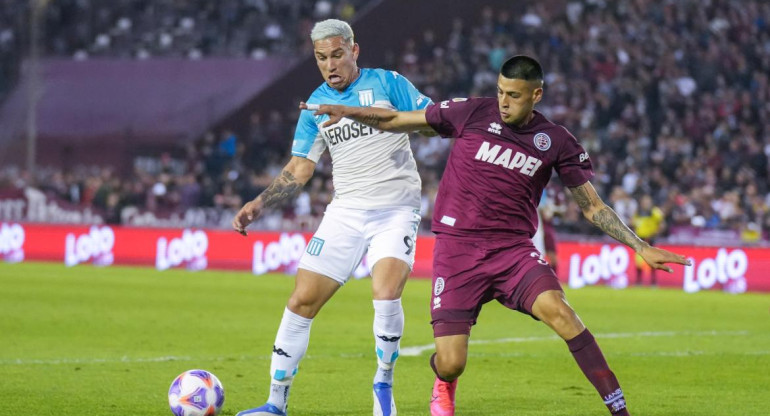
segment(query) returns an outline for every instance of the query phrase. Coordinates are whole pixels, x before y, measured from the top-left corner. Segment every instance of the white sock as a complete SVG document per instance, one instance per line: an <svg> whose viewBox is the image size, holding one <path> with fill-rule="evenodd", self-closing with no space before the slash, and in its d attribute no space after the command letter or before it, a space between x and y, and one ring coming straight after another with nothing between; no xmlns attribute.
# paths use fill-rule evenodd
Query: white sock
<svg viewBox="0 0 770 416"><path fill-rule="evenodd" d="M272 380L270 390L270 394L267 402L274 405L286 413L287 408L289 392L291 385L292 380L293 382L293 377L289 377L281 381Z"/></svg>
<svg viewBox="0 0 770 416"><path fill-rule="evenodd" d="M284 312L276 337L271 358L271 387L268 402L285 411L286 409L290 386L298 370L298 365L308 348L312 319L305 318L290 311L287 306Z"/></svg>
<svg viewBox="0 0 770 416"><path fill-rule="evenodd" d="M375 374L373 384L383 383L391 385L393 384L393 369L384 369L378 365L377 370Z"/></svg>
<svg viewBox="0 0 770 416"><path fill-rule="evenodd" d="M399 353L400 341L403 334L404 322L404 316L400 298L395 300L373 300L375 313L373 327L377 357L378 357L378 370L375 376L374 382L385 382L392 385L392 371Z"/></svg>

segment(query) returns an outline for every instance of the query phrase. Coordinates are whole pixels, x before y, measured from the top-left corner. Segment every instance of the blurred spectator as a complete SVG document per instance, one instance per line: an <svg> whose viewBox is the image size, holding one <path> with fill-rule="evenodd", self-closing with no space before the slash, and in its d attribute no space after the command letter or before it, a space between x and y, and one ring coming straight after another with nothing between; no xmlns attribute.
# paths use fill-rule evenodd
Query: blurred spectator
<svg viewBox="0 0 770 416"><path fill-rule="evenodd" d="M111 1L58 0L39 2L44 5L42 54L46 56L69 57L78 60L101 57L145 59L153 57L198 59L215 56L263 58L268 55L289 55L303 47L310 30L308 22L329 16L334 11L348 20L354 17L356 9L367 0L222 0L218 1L194 0L133 0ZM18 76L22 58L28 56L32 0L0 0L0 102Z"/></svg>
<svg viewBox="0 0 770 416"><path fill-rule="evenodd" d="M531 53L545 65L547 95L537 109L572 130L589 152L596 174L595 187L626 222L643 211L629 195L647 195L661 212L667 226L658 236L662 238L683 231L729 231L748 242L767 241L770 217L770 3L758 0L605 1L573 0L565 2L523 2L519 15L483 5L476 16L461 16L449 23L445 35L431 24L392 55L390 64L434 99L495 94L497 64L503 56ZM311 47L307 34L314 20L338 14L352 15L365 1L305 0L144 1L134 0L107 3L57 0L46 10L46 54L84 59L94 56L128 57L181 56L257 56L294 53ZM288 156L286 140L294 126L294 108L253 115L245 128L210 132L186 148L181 172L169 164L167 178L147 166L116 179L83 166L67 171L42 170L33 176L8 166L0 170L1 187L41 186L47 194L84 206L109 206L111 192L120 192L120 205L153 210L152 204L179 211L193 205L196 193L199 206L228 208L234 199L250 198L266 185L263 178L276 175ZM27 0L0 0L0 89L16 69L8 69L8 62L17 61L27 36L21 15L28 14ZM423 218L430 218L435 193L452 141L416 137L411 141L423 181ZM306 216L292 225L302 229L307 218L317 216L333 195L329 155L321 159L299 206L286 208ZM580 211L557 184L548 189L563 209L563 216L554 218L554 227L561 233L596 233L580 216ZM283 212L261 226L283 226L297 213ZM194 179L198 191L186 190Z"/></svg>
<svg viewBox="0 0 770 416"><path fill-rule="evenodd" d="M638 210L633 216L630 224L638 236L643 240L651 245L655 244L656 237L661 233L665 226L663 213L661 209L653 204L652 197L646 194L641 197ZM657 285L656 274L656 270L649 267L639 255L636 255L636 284L640 286L643 282L643 271L649 270L650 278L650 285L654 286Z"/></svg>

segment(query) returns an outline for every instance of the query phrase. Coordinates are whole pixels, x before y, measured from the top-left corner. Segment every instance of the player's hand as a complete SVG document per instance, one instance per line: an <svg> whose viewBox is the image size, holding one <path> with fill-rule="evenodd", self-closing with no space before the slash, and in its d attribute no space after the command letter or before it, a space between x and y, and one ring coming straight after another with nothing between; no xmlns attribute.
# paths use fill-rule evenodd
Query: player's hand
<svg viewBox="0 0 770 416"><path fill-rule="evenodd" d="M691 262L685 258L685 256L681 255L662 249L647 245L637 253L643 258L646 263L655 269L663 270L672 273L673 269L665 264L669 263L675 263L690 266Z"/></svg>
<svg viewBox="0 0 770 416"><path fill-rule="evenodd" d="M304 102L301 102L299 107L303 110L315 111L314 114L315 116L324 115L328 115L329 119L321 127L327 127L331 125L335 124L341 120L344 116L344 106L339 105L315 104L308 104Z"/></svg>
<svg viewBox="0 0 770 416"><path fill-rule="evenodd" d="M232 222L232 226L234 230L245 236L247 236L246 227L257 218L258 218L262 211L262 206L261 201L254 200L245 204L235 216Z"/></svg>

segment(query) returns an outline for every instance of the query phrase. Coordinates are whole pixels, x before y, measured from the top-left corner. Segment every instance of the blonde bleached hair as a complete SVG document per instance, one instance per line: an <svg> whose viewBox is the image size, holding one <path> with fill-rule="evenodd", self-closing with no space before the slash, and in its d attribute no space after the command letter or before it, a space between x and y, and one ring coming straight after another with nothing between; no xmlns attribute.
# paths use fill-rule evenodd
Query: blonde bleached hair
<svg viewBox="0 0 770 416"><path fill-rule="evenodd" d="M344 21L336 19L328 19L317 23L316 23L311 31L310 35L312 42L338 36L343 38L347 42L354 44L354 34L350 25Z"/></svg>

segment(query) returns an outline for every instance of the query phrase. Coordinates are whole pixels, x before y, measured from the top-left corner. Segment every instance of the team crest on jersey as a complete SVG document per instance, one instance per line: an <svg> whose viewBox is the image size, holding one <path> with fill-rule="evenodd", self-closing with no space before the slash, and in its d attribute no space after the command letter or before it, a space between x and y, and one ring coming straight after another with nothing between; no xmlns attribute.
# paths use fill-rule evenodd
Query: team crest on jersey
<svg viewBox="0 0 770 416"><path fill-rule="evenodd" d="M364 107L372 106L374 103L374 96L373 89L362 90L358 91L359 104Z"/></svg>
<svg viewBox="0 0 770 416"><path fill-rule="evenodd" d="M537 133L534 137L534 144L539 150L544 151L548 150L551 146L551 138L547 134L543 133Z"/></svg>

